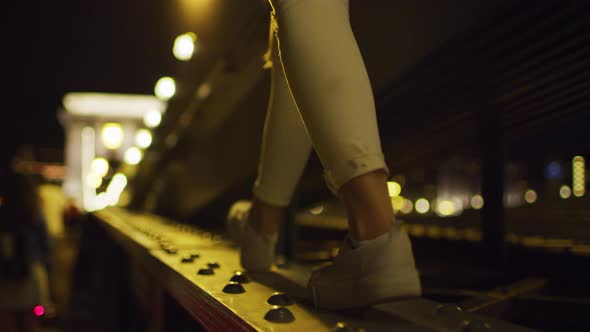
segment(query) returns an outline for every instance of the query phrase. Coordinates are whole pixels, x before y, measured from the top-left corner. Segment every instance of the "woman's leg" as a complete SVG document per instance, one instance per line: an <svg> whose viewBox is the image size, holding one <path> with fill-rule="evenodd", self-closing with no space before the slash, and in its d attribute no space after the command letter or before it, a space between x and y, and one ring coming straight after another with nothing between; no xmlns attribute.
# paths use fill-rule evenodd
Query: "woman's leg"
<svg viewBox="0 0 590 332"><path fill-rule="evenodd" d="M274 5L278 13L280 50L284 68L291 89L316 151L324 167L326 180L331 189L341 197L347 209L351 233L358 240L371 239L388 231L394 218L386 186L388 171L383 159L371 86L360 52L350 26L347 0L286 0Z"/></svg>
<svg viewBox="0 0 590 332"><path fill-rule="evenodd" d="M303 170L311 152L311 143L298 112L297 107L290 92L278 55L277 43L275 43L274 29L276 22L273 15L271 21L271 30L266 67L271 67L271 89L262 141L258 171L258 175L254 185L252 202L236 202L231 208L228 215L228 231L231 237L238 241L241 247L240 256L242 266L250 271L264 271L269 269L274 258L278 227L282 219L285 207L289 204Z"/></svg>
<svg viewBox="0 0 590 332"><path fill-rule="evenodd" d="M350 26L348 14L348 0L284 0L274 4L278 15L278 37L282 62L290 88L316 151L323 165L328 185L342 200L347 210L351 240L347 240L332 264L315 271L310 278L309 287L316 305L325 308L346 308L362 306L395 298L420 295L421 291L410 242L406 233L395 222L386 184L388 170L382 154L371 87L362 58Z"/></svg>
<svg viewBox="0 0 590 332"><path fill-rule="evenodd" d="M297 106L291 95L279 57L278 45L274 40L274 32L269 42L271 67L271 89L264 129L258 169L258 175L253 189L254 197L249 220L253 228L263 234L275 234L282 219L284 208L289 204L298 182L304 169L312 148L310 139L297 110ZM271 19L271 30L277 25L273 15Z"/></svg>

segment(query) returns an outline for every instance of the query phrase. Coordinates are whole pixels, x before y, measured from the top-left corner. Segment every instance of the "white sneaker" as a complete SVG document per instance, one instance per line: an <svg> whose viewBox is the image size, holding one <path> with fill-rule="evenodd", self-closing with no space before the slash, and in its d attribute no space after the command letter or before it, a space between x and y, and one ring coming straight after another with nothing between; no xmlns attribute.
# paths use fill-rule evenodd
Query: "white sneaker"
<svg viewBox="0 0 590 332"><path fill-rule="evenodd" d="M253 272L261 272L268 271L272 265L275 255L275 249L278 237L276 234L271 236L258 234L247 222L251 206L251 202L246 200L241 200L235 202L231 207L226 220L226 229L229 235L240 247L240 257L241 265L247 270Z"/></svg>
<svg viewBox="0 0 590 332"><path fill-rule="evenodd" d="M311 292L316 308L335 309L355 308L402 298L421 296L421 287L418 273L416 269L410 241L407 234L396 222L389 232L369 241L364 241L358 248L353 248L350 238L346 239L332 264L321 268L313 272L308 284L308 288Z"/></svg>

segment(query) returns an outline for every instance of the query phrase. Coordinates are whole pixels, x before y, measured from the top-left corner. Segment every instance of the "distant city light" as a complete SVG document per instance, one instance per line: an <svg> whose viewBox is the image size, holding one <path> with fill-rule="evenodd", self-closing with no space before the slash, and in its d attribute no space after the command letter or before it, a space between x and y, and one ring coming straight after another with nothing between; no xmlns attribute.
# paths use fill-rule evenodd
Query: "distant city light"
<svg viewBox="0 0 590 332"><path fill-rule="evenodd" d="M551 179L561 178L562 176L562 168L559 162L555 161L552 161L546 166L545 173L546 178Z"/></svg>
<svg viewBox="0 0 590 332"><path fill-rule="evenodd" d="M95 199L94 209L96 210L100 210L106 208L108 205L108 197L107 193L103 192L97 195Z"/></svg>
<svg viewBox="0 0 590 332"><path fill-rule="evenodd" d="M94 172L90 172L87 176L86 182L90 187L95 188L95 189L100 187L102 183L102 176Z"/></svg>
<svg viewBox="0 0 590 332"><path fill-rule="evenodd" d="M567 199L571 197L572 192L571 188L567 185L563 185L560 187L559 194L562 199Z"/></svg>
<svg viewBox="0 0 590 332"><path fill-rule="evenodd" d="M101 134L102 141L105 147L112 150L117 149L121 146L123 141L124 137L123 129L119 123L104 123Z"/></svg>
<svg viewBox="0 0 590 332"><path fill-rule="evenodd" d="M419 213L423 214L427 212L430 208L430 204L428 200L424 198L420 198L416 200L415 206L415 210Z"/></svg>
<svg viewBox="0 0 590 332"><path fill-rule="evenodd" d="M573 185L573 192L574 196L579 197L583 196L585 193L585 159L581 156L575 156L572 161Z"/></svg>
<svg viewBox="0 0 590 332"><path fill-rule="evenodd" d="M44 306L40 305L38 305L33 308L33 312L35 316L39 317L45 314L45 310Z"/></svg>
<svg viewBox="0 0 590 332"><path fill-rule="evenodd" d="M457 210L457 207L454 201L450 200L443 200L439 201L436 207L436 209L439 215L444 216L449 216L455 214Z"/></svg>
<svg viewBox="0 0 590 332"><path fill-rule="evenodd" d="M398 195L398 196L391 197L392 206L395 212L401 210L404 204L404 200L405 200L403 197Z"/></svg>
<svg viewBox="0 0 590 332"><path fill-rule="evenodd" d="M116 173L113 177L107 188L107 192L122 192L125 187L128 183L127 178L124 174L120 173Z"/></svg>
<svg viewBox="0 0 590 332"><path fill-rule="evenodd" d="M154 89L155 95L159 98L163 100L167 100L174 96L176 92L176 85L175 80L171 77L161 77L157 82Z"/></svg>
<svg viewBox="0 0 590 332"><path fill-rule="evenodd" d="M152 135L150 131L146 129L139 129L136 133L135 140L136 144L141 148L147 148L151 145L152 141Z"/></svg>
<svg viewBox="0 0 590 332"><path fill-rule="evenodd" d="M484 200L482 196L478 194L471 197L470 204L472 208L477 210L482 208L484 205Z"/></svg>
<svg viewBox="0 0 590 332"><path fill-rule="evenodd" d="M109 165L108 161L104 158L96 158L92 161L91 166L91 172L93 172L103 177L107 174L109 169Z"/></svg>
<svg viewBox="0 0 590 332"><path fill-rule="evenodd" d="M394 197L400 195L401 191L401 187L399 183L392 181L388 181L387 184L389 195L390 197Z"/></svg>
<svg viewBox="0 0 590 332"><path fill-rule="evenodd" d="M127 164L132 165L136 165L141 161L142 157L142 152L136 147L132 147L128 149L127 149L124 155L124 160Z"/></svg>
<svg viewBox="0 0 590 332"><path fill-rule="evenodd" d="M195 34L191 32L187 32L176 37L173 46L173 53L176 58L183 61L187 61L191 59L194 53L195 49L195 43L197 38Z"/></svg>
<svg viewBox="0 0 590 332"><path fill-rule="evenodd" d="M413 208L413 206L412 201L408 199L404 199L402 209L401 207L400 212L405 213L403 214L408 214L412 212Z"/></svg>
<svg viewBox="0 0 590 332"><path fill-rule="evenodd" d="M524 194L524 199L527 203L531 204L537 201L537 194L535 190L531 189L528 190L526 190Z"/></svg>
<svg viewBox="0 0 590 332"><path fill-rule="evenodd" d="M121 173L116 173L113 177L107 188L105 193L104 200L105 207L108 205L115 206L119 201L121 195L125 188L127 184L127 179L125 175Z"/></svg>
<svg viewBox="0 0 590 332"><path fill-rule="evenodd" d="M161 122L161 114L159 111L155 110L150 110L152 111L147 112L144 117L144 122L146 126L150 128L154 128L158 126Z"/></svg>

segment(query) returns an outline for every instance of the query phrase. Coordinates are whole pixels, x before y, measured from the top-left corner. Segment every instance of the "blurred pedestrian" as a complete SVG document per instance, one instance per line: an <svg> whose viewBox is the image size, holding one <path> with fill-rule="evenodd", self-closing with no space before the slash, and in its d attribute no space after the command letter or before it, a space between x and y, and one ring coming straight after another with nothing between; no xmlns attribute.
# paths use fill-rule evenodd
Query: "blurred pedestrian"
<svg viewBox="0 0 590 332"><path fill-rule="evenodd" d="M48 270L50 266L50 246L46 223L40 208L39 199L36 187L28 176L15 172L11 166L11 159L4 159L0 166L0 327L3 332L22 331L35 331L37 327L37 321L35 317L43 315L45 308L50 305L50 300L48 278Z"/></svg>

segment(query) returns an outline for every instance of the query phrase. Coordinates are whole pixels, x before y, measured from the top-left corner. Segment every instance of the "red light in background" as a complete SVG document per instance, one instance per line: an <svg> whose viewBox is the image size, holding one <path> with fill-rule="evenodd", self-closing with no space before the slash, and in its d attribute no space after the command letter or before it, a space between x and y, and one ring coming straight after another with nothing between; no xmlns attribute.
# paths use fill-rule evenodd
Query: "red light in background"
<svg viewBox="0 0 590 332"><path fill-rule="evenodd" d="M36 317L37 316L42 316L45 312L45 308L43 306L39 305L38 305L34 307L33 311Z"/></svg>

